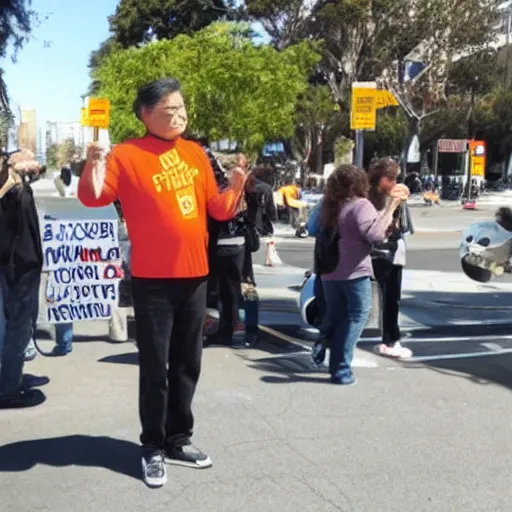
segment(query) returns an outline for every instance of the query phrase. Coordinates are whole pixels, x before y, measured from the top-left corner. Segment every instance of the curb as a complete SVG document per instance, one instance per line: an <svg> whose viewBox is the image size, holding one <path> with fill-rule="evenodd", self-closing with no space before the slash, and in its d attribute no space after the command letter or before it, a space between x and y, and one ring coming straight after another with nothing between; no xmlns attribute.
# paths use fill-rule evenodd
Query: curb
<svg viewBox="0 0 512 512"><path fill-rule="evenodd" d="M512 311L512 306L492 306L470 305L465 304L439 300L416 299L407 297L407 293L402 297L408 300L406 307L416 307L419 309L427 309L447 307L452 309L467 310L477 310L500 311Z"/></svg>
<svg viewBox="0 0 512 512"><path fill-rule="evenodd" d="M446 229L426 228L415 228L414 233L415 234L419 234L423 233L424 234L429 233L433 234L438 233L461 233L463 232L465 228L456 228Z"/></svg>

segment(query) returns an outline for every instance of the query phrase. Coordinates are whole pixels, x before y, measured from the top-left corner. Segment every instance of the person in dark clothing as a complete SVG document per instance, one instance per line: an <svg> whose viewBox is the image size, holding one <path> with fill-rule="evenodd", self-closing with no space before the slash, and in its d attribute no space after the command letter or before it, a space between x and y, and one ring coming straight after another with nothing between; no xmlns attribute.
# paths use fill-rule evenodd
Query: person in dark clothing
<svg viewBox="0 0 512 512"><path fill-rule="evenodd" d="M262 165L252 170L246 183L245 196L247 207L246 215L248 220L256 229L259 236L264 237L269 237L273 235L274 231L273 223L278 219L276 206L275 206L272 187L264 181L264 176L271 172L270 167ZM252 262L252 252L246 249L245 253L243 277L244 282L256 285Z"/></svg>
<svg viewBox="0 0 512 512"><path fill-rule="evenodd" d="M374 246L371 254L374 276L379 285L382 299L382 343L375 348L378 354L389 357L405 359L412 356L411 350L402 346L399 324L399 317L402 283L402 270L405 263L405 246L404 235L414 233L407 204L403 201L394 213L392 222L388 229L386 240ZM382 158L372 164L369 173L369 181L370 185L369 198L378 211L384 210L390 192L396 184L400 172L399 165L392 158Z"/></svg>
<svg viewBox="0 0 512 512"><path fill-rule="evenodd" d="M0 284L3 307L0 314L4 315L5 330L0 340L0 409L29 407L41 404L45 399L44 393L36 389L24 389L23 384L23 375L24 353L30 339L33 320L38 308L38 298L43 258L38 214L29 182L41 172L42 166L36 161L32 152L24 150L9 157L5 155L0 158Z"/></svg>
<svg viewBox="0 0 512 512"><path fill-rule="evenodd" d="M326 349L330 347L330 341L334 330L327 314L327 305L325 297L324 290L322 283L322 273L319 262L320 242L320 238L316 237L314 251L314 269L315 273L314 294L317 306L317 323L315 326L319 331L319 338L314 344L312 348L312 362L319 367L323 366L326 356Z"/></svg>
<svg viewBox="0 0 512 512"><path fill-rule="evenodd" d="M263 176L269 171L267 166L261 166L254 169L251 173L246 186L247 215L249 219L256 227L260 236L272 236L274 232L273 223L277 221L277 210L274 201L273 191L271 186L263 180Z"/></svg>
<svg viewBox="0 0 512 512"><path fill-rule="evenodd" d="M246 228L247 220L244 204L230 221L218 221L212 218L208 218L210 271L209 281L208 306L215 309L220 309L220 321L217 333L208 340L208 344L214 344L232 346L234 333L243 332L244 327L240 319L241 289L246 251ZM224 188L226 180L234 168L241 168L239 156L229 155L223 159L222 165L216 162L223 174L218 174L217 179L220 190Z"/></svg>

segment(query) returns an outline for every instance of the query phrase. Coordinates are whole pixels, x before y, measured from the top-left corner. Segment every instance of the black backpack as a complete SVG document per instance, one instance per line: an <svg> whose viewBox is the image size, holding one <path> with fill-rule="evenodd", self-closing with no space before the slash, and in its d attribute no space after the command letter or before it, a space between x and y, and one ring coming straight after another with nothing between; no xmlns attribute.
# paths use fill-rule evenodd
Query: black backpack
<svg viewBox="0 0 512 512"><path fill-rule="evenodd" d="M316 237L314 251L315 269L315 273L319 276L333 272L337 267L339 259L339 248L338 244L340 237L338 230L330 228L321 227Z"/></svg>

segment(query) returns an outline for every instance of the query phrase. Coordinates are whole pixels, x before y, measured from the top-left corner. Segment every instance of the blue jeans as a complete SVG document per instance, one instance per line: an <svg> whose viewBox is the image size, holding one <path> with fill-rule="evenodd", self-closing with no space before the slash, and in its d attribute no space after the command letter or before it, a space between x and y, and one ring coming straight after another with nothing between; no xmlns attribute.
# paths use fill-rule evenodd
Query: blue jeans
<svg viewBox="0 0 512 512"><path fill-rule="evenodd" d="M55 334L56 344L58 348L69 353L72 349L73 333L73 323L64 323L62 324L55 324Z"/></svg>
<svg viewBox="0 0 512 512"><path fill-rule="evenodd" d="M2 293L4 306L3 311L5 315L5 333L3 337L3 347L0 359L0 395L8 395L17 393L21 389L24 358L25 351L32 333L33 317L34 312L37 308L40 280L40 274L38 270L28 272L13 284L8 281L3 272L0 272L0 285Z"/></svg>
<svg viewBox="0 0 512 512"><path fill-rule="evenodd" d="M368 320L372 305L372 289L370 277L363 277L354 280L334 281L323 281L324 290L327 307L327 312L331 326L334 330L331 343L330 364L330 372L332 376L350 375L355 348L358 341Z"/></svg>

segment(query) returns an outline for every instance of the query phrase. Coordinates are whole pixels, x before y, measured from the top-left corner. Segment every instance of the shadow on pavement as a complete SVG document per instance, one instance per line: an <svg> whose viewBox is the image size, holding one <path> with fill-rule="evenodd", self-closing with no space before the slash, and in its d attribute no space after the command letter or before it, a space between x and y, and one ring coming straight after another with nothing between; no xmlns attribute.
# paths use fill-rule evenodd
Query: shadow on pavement
<svg viewBox="0 0 512 512"><path fill-rule="evenodd" d="M430 369L441 374L468 380L474 384L485 385L497 384L507 388L512 389L512 354L501 354L471 358L466 358L428 361L421 364L407 363L403 361L402 366L408 369Z"/></svg>
<svg viewBox="0 0 512 512"><path fill-rule="evenodd" d="M130 352L126 353L108 356L98 360L98 362L109 363L121 364L138 365L139 361L138 352Z"/></svg>
<svg viewBox="0 0 512 512"><path fill-rule="evenodd" d="M106 437L95 437L84 435L75 435L65 437L40 439L18 442L6 445L0 447L0 472L19 472L29 470L38 464L58 467L75 466L102 468L131 477L139 479L140 475L139 461L140 457L140 447L132 442Z"/></svg>
<svg viewBox="0 0 512 512"><path fill-rule="evenodd" d="M260 354L250 351L240 351L237 355L252 369L269 374L261 376L261 381L270 384L287 384L299 382L316 383L328 383L327 375L322 376L322 372L317 367L312 364L310 351L298 345L276 337L271 334L262 331L260 341L256 348ZM268 354L262 356L261 352Z"/></svg>

